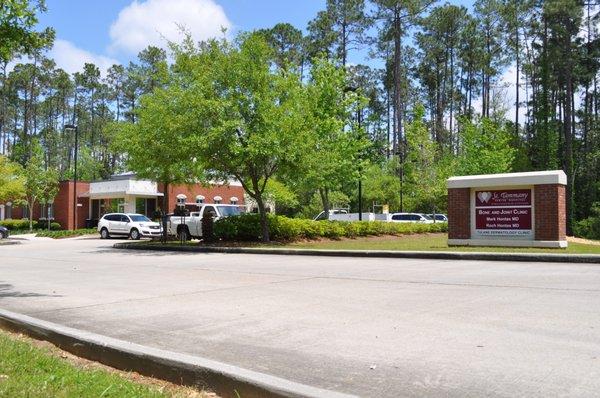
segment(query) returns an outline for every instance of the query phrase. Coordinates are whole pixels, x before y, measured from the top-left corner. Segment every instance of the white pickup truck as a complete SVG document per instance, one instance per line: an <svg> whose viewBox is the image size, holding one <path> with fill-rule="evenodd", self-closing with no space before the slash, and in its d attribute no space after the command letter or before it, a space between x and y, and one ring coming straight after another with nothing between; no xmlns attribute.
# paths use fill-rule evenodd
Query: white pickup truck
<svg viewBox="0 0 600 398"><path fill-rule="evenodd" d="M205 204L200 207L199 211L192 212L187 216L183 217L183 216L174 215L170 217L167 227L168 234L172 236L176 236L180 239L187 240L194 238L198 239L202 237L202 220L205 213L210 212L213 214L213 220L215 221L221 218L238 215L241 213L240 207L236 205L214 204Z"/></svg>

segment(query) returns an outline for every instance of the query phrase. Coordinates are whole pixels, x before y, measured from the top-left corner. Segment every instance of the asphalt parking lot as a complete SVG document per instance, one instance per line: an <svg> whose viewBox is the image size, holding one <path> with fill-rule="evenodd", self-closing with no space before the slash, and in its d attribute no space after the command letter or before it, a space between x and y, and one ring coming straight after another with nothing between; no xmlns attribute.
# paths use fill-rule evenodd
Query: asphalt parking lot
<svg viewBox="0 0 600 398"><path fill-rule="evenodd" d="M182 254L135 252L112 249L113 242L96 239L34 240L0 248L0 308L141 344L201 356L318 387L370 397L428 396L463 397L498 396L506 397L597 396L600 389L600 265L491 262L406 259L382 259L220 254Z"/></svg>

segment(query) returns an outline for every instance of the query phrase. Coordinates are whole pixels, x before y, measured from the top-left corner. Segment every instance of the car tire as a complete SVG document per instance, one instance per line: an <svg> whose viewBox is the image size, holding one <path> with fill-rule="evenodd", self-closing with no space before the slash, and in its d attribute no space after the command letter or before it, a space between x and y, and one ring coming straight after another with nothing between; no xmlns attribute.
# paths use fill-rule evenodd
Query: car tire
<svg viewBox="0 0 600 398"><path fill-rule="evenodd" d="M109 239L110 237L110 235L107 228L102 228L100 232L100 235L101 239Z"/></svg>
<svg viewBox="0 0 600 398"><path fill-rule="evenodd" d="M4 232L2 231L0 231L0 239L5 239L5 237L6 237Z"/></svg>
<svg viewBox="0 0 600 398"><path fill-rule="evenodd" d="M178 239L181 241L187 241L190 239L190 235L189 231L187 227L183 227L178 230Z"/></svg>
<svg viewBox="0 0 600 398"><path fill-rule="evenodd" d="M130 238L133 240L138 240L140 239L140 235L139 231L135 228L133 228L130 232Z"/></svg>

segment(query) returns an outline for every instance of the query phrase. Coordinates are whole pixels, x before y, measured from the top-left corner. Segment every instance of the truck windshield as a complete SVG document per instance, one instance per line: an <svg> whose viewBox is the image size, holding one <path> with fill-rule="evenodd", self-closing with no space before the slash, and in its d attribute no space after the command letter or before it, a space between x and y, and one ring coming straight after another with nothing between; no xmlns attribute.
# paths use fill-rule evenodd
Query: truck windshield
<svg viewBox="0 0 600 398"><path fill-rule="evenodd" d="M239 215L241 212L239 208L235 206L217 206L220 215L224 217L231 216Z"/></svg>

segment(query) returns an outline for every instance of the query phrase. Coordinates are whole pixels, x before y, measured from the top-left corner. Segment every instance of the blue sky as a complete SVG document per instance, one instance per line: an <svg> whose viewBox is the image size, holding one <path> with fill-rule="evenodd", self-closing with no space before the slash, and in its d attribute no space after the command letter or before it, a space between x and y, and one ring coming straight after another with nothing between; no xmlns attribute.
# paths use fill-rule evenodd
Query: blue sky
<svg viewBox="0 0 600 398"><path fill-rule="evenodd" d="M178 34L175 22L179 22L189 28L196 39L203 39L220 34L220 26L227 25L229 32L271 27L278 22L288 22L299 28L305 29L308 22L321 10L325 8L325 0L173 0L46 0L48 11L40 16L40 26L54 26L57 36L56 43L49 55L57 61L58 66L70 72L80 70L84 62L94 62L104 70L113 63L125 63L135 58L137 52L149 44L164 45L165 37L177 41ZM350 54L350 62L364 62L362 53ZM471 0L457 0L451 2L457 4L470 4Z"/></svg>
<svg viewBox="0 0 600 398"><path fill-rule="evenodd" d="M310 19L314 17L318 11L324 8L325 0L284 1L270 0L104 0L88 1L64 0L47 0L48 11L39 17L41 26L51 26L56 30L57 40L55 47L50 53L60 66L71 72L75 71L83 61L94 61L103 66L115 61L125 63L134 58L139 45L122 44L118 38L139 35L142 43L144 34L161 32L162 36L170 36L164 34L166 19L170 19L169 25L175 25L175 19L181 17L188 20L184 23L189 29L192 24L195 38L205 38L211 33L219 35L221 25L217 22L228 21L230 32L270 27L279 22L288 22L298 27L304 28ZM220 7L223 15L209 20L202 20L202 9ZM111 28L115 23L122 28L111 34ZM196 6L196 13L191 16L185 11ZM159 45L165 40L153 37L148 42L157 41ZM146 31L139 32L141 25L146 25ZM150 32L148 28L153 25L157 27ZM179 11L172 11L177 6L180 2ZM165 15L155 10L164 10ZM154 3L154 7L149 7L149 3ZM136 10L139 15L135 17Z"/></svg>

